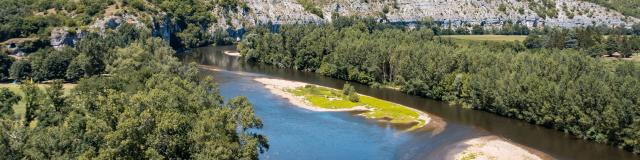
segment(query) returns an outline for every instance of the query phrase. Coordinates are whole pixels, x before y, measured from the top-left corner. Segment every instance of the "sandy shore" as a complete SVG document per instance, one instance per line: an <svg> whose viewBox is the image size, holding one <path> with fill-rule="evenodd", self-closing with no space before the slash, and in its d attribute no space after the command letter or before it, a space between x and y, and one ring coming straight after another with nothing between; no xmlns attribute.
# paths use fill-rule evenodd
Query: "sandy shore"
<svg viewBox="0 0 640 160"><path fill-rule="evenodd" d="M303 87L309 84L307 83L290 81L286 80L269 78L254 78L254 80L262 84L274 94L285 98L289 100L289 102L299 107L314 111L327 112L332 112L355 111L369 111L370 109L363 106L359 106L351 108L343 109L330 109L322 108L314 106L308 102L301 96L296 96L284 90L289 89L293 89L299 87Z"/></svg>
<svg viewBox="0 0 640 160"><path fill-rule="evenodd" d="M229 56L240 57L241 55L238 51L234 51L227 50L223 51L224 54Z"/></svg>
<svg viewBox="0 0 640 160"><path fill-rule="evenodd" d="M451 151L450 149L447 159L454 159L458 160L463 159L488 160L541 160L552 159L551 157L539 151L529 148L525 146L518 145L496 136L483 136L485 137L480 137L466 140L455 145Z"/></svg>
<svg viewBox="0 0 640 160"><path fill-rule="evenodd" d="M295 105L309 110L316 111L332 112L353 111L370 111L370 109L363 106L359 106L351 108L345 109L330 109L322 108L314 106L307 101L306 101L304 97L300 96L296 96L284 90L289 89L293 89L298 87L302 87L308 85L308 83L284 80L280 79L268 78L254 78L254 80L262 84L274 94L278 95L285 98L289 100L289 102ZM408 107L407 108L412 110L419 114L419 119L425 121L425 126L430 123L431 119L428 114L418 110Z"/></svg>

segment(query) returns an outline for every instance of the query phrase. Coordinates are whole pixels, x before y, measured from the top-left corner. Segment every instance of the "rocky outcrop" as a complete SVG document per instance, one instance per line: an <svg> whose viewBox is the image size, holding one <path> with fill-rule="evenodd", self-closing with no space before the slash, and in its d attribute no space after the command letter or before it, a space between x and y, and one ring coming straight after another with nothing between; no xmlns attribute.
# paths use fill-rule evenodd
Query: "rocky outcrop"
<svg viewBox="0 0 640 160"><path fill-rule="evenodd" d="M103 34L108 29L115 29L124 23L132 24L139 28L141 28L145 27L145 24L141 22L137 16L129 14L123 14L121 15L115 15L107 16L103 18L97 19L94 22L89 28L95 30L99 33Z"/></svg>
<svg viewBox="0 0 640 160"><path fill-rule="evenodd" d="M79 29L74 30L69 28L70 27L58 27L60 28L55 28L51 31L50 42L51 46L56 49L59 49L65 46L69 46L73 47L87 32L83 31Z"/></svg>

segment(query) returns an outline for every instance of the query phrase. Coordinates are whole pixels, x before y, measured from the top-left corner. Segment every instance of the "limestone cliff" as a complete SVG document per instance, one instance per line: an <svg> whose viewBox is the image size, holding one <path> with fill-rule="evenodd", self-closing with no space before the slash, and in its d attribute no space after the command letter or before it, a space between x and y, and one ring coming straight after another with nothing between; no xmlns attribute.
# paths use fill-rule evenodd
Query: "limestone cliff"
<svg viewBox="0 0 640 160"><path fill-rule="evenodd" d="M297 0L246 0L250 10L240 10L221 19L218 23L224 26L225 18L231 18L235 27L250 25L271 23L278 24L305 23L319 23L331 21L331 14L336 13L343 16L364 16L375 17L392 22L411 22L428 18L456 27L466 24L474 25L475 24L487 26L499 26L507 21L525 24L531 27L538 26L546 26L573 27L593 25L620 26L629 26L640 21L636 18L627 17L618 12L592 3L574 0L532 0L528 1L524 0L376 0L332 0L324 2L315 2L314 5L322 11L323 18L306 10Z"/></svg>

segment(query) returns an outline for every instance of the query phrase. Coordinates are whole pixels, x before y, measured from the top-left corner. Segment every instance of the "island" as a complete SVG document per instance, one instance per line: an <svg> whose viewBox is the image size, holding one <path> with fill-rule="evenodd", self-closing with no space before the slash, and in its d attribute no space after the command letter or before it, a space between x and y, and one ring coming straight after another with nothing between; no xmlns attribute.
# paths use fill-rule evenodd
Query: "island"
<svg viewBox="0 0 640 160"><path fill-rule="evenodd" d="M427 113L405 106L365 95L355 93L355 97L349 95L343 90L321 86L300 82L270 78L260 77L253 79L262 84L274 94L287 99L296 106L304 108L309 110L325 112L330 111L336 112L347 111L360 111L359 115L370 119L374 119L391 123L403 125L410 124L411 126L405 130L409 131L424 127L432 120Z"/></svg>

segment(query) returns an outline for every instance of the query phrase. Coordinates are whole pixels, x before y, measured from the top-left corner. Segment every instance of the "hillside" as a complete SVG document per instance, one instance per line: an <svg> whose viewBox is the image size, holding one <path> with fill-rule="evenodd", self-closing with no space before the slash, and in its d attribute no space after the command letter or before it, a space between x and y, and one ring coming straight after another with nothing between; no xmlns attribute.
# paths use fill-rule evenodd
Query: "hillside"
<svg viewBox="0 0 640 160"><path fill-rule="evenodd" d="M618 11L625 15L635 17L637 18L640 17L640 1L634 0L584 0L582 1L592 2L608 8L610 8Z"/></svg>
<svg viewBox="0 0 640 160"><path fill-rule="evenodd" d="M247 1L248 6L251 10L247 12L240 12L233 16L234 21L236 25L254 25L258 23L306 23L313 22L317 23L331 21L332 14L336 13L342 16L367 16L376 17L391 22L411 22L431 18L453 27L461 26L466 24L470 25L499 26L508 21L525 24L530 27L539 26L549 26L572 27L595 25L618 26L630 26L638 21L637 18L625 16L621 13L593 3L573 0L538 0L530 1L508 0L493 0L473 1L455 0L451 1L433 0L384 0L372 1L350 0L327 1L323 0L290 0L266 1Z"/></svg>
<svg viewBox="0 0 640 160"><path fill-rule="evenodd" d="M403 23L410 23L427 19L436 21L445 27L456 27L478 25L486 27L499 27L508 22L525 25L529 27L556 26L570 28L582 26L601 25L610 27L623 26L629 27L640 21L637 17L636 2L601 1L597 0L534 0L530 1L510 0L485 0L477 1L455 0L345 0L223 0L216 1L210 0L177 1L173 0L101 0L79 1L59 0L52 2L41 0L0 0L0 42L12 38L22 38L37 35L41 37L51 37L54 47L72 43L82 36L84 31L104 32L117 27L124 23L133 24L139 28L150 28L154 35L167 39L178 39L192 43L171 44L175 46L198 46L207 43L190 40L190 37L214 36L228 33L219 31L227 30L232 35L241 28L263 24L324 23L333 21L335 15L346 16L373 17L382 22ZM69 31L80 34L66 35Z"/></svg>

